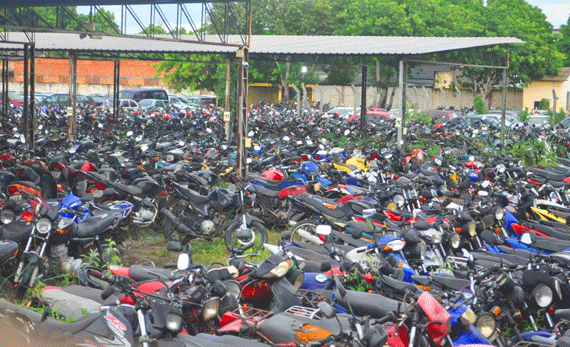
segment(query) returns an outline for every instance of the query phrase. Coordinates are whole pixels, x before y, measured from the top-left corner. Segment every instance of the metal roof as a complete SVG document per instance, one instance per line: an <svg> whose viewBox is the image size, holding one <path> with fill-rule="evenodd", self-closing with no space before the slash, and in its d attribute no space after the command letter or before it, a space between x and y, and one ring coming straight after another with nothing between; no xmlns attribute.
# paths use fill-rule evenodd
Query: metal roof
<svg viewBox="0 0 570 347"><path fill-rule="evenodd" d="M18 8L25 7L35 7L58 6L89 6L96 5L100 6L117 5L134 5L157 4L193 3L204 3L206 0L95 0L97 1L91 0L4 0L0 7ZM226 0L209 0L206 2L221 2ZM235 1L244 1L242 0L232 0Z"/></svg>
<svg viewBox="0 0 570 347"><path fill-rule="evenodd" d="M283 36L255 35L251 38L250 55L342 55L346 56L365 55L370 56L387 55L408 56L434 53L505 44L524 43L521 39L509 37L396 37L374 36ZM159 53L207 53L233 54L238 48L219 45L223 42L215 35L207 35L205 40L214 44L152 40L143 35L140 39L129 37L117 37L103 36L102 39L81 38L78 33L35 33L36 49L40 51L54 51L136 53L142 52ZM25 33L8 32L8 41L17 41L28 42ZM242 42L240 36L229 36L226 43L233 44ZM14 50L15 46L0 41L0 50ZM196 36L188 35L181 38L185 40L196 41ZM165 38L172 38L167 35L161 35Z"/></svg>

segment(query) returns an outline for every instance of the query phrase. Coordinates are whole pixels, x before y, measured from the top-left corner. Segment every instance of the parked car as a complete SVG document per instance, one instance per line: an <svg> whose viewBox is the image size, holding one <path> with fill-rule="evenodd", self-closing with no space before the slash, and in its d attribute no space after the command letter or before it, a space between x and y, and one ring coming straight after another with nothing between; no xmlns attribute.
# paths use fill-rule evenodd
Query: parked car
<svg viewBox="0 0 570 347"><path fill-rule="evenodd" d="M156 99L169 101L168 95L165 90L161 89L126 89L119 92L119 99L131 99L139 102L144 99Z"/></svg>
<svg viewBox="0 0 570 347"><path fill-rule="evenodd" d="M515 127L520 127L524 125L524 123L519 120L511 114L505 114L505 126L508 127L514 128ZM502 115L498 113L489 113L491 114L486 114L478 115L476 116L483 117L492 117L497 119L500 125L502 121L501 119Z"/></svg>
<svg viewBox="0 0 570 347"><path fill-rule="evenodd" d="M450 110L429 110L431 111L427 111L427 114L432 117L433 121L438 124L440 124L450 120L459 116L459 115L456 111Z"/></svg>
<svg viewBox="0 0 570 347"><path fill-rule="evenodd" d="M491 117L484 115L474 115L472 116L458 116L447 121L443 123L443 127L454 129L464 129L470 127L474 129L484 130L488 127L494 127L499 128L501 124L495 116Z"/></svg>
<svg viewBox="0 0 570 347"><path fill-rule="evenodd" d="M20 95L15 92L10 92L9 90L8 95L9 102L13 105L18 106L22 106L23 104L23 95ZM4 99L2 94L0 91L0 104L2 104Z"/></svg>
<svg viewBox="0 0 570 347"><path fill-rule="evenodd" d="M38 106L52 105L61 108L65 108L69 106L69 93L57 93L47 97L43 100L41 102ZM91 97L83 95L77 95L76 98L77 104L92 105L95 107L99 107L104 103L101 101L96 101Z"/></svg>
<svg viewBox="0 0 570 347"><path fill-rule="evenodd" d="M163 109L170 105L170 103L168 100L156 99L144 99L139 101L138 103L139 107L144 110L147 111L151 108L154 110L161 109Z"/></svg>
<svg viewBox="0 0 570 347"><path fill-rule="evenodd" d="M127 99L124 99L119 101L119 108L125 111L133 111L138 109L139 108L139 104L136 101Z"/></svg>
<svg viewBox="0 0 570 347"><path fill-rule="evenodd" d="M557 124L556 123L555 129L558 130L565 130L570 129L570 117L567 117L565 118Z"/></svg>
<svg viewBox="0 0 570 347"><path fill-rule="evenodd" d="M213 95L200 95L198 96L194 96L190 97L190 102L201 106L216 106L217 104L217 96Z"/></svg>
<svg viewBox="0 0 570 347"><path fill-rule="evenodd" d="M333 118L338 112L338 117L342 119L347 119L353 116L354 108L352 107L338 107L330 109L324 116L323 114L323 118ZM357 112L361 111L359 110L361 109L357 108Z"/></svg>

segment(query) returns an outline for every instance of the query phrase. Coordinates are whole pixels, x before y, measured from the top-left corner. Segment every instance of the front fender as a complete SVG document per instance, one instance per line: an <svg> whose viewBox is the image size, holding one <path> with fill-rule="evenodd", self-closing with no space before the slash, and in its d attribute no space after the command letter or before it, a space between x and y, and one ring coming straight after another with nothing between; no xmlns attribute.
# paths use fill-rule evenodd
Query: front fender
<svg viewBox="0 0 570 347"><path fill-rule="evenodd" d="M245 214L246 219L246 223L248 227L250 226L253 221L256 221L260 223L265 226L265 223L260 219L254 216L252 216L248 213ZM240 216L237 218L241 221L243 217L241 216Z"/></svg>

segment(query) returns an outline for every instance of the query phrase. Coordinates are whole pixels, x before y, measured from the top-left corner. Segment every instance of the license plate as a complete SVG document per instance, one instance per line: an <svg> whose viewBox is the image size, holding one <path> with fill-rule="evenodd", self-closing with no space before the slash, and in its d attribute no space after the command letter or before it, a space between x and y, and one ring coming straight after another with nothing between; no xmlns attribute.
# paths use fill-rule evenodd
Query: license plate
<svg viewBox="0 0 570 347"><path fill-rule="evenodd" d="M237 190L237 189L236 185L232 183L233 184L229 184L228 189L227 187L228 191L235 193Z"/></svg>
<svg viewBox="0 0 570 347"><path fill-rule="evenodd" d="M53 170L52 175L56 180L60 178L59 177L61 176L61 171L54 171Z"/></svg>
<svg viewBox="0 0 570 347"><path fill-rule="evenodd" d="M22 196L18 194L19 195L12 195L8 198L11 200L22 200Z"/></svg>

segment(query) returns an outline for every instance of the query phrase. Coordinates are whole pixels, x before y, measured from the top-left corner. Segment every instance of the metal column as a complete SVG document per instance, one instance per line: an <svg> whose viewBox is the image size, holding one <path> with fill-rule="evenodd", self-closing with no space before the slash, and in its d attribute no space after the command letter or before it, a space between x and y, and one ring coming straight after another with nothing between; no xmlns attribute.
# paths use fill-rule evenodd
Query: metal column
<svg viewBox="0 0 570 347"><path fill-rule="evenodd" d="M404 144L403 135L403 130L405 127L405 116L406 112L405 93L405 70L406 64L404 60L400 60L399 65L399 94L400 106L399 104L400 112L400 122L396 121L396 126L398 129L397 136L398 146L402 148Z"/></svg>
<svg viewBox="0 0 570 347"><path fill-rule="evenodd" d="M29 48L30 58L30 71L29 82L30 86L29 88L30 94L29 111L27 120L26 139L30 150L34 153L35 149L35 134L37 126L36 121L36 114L35 91L35 44L31 44Z"/></svg>
<svg viewBox="0 0 570 347"><path fill-rule="evenodd" d="M119 98L120 80L120 60L116 59L118 60L113 61L114 65L113 91L113 114L115 119L117 119L119 114L120 102Z"/></svg>
<svg viewBox="0 0 570 347"><path fill-rule="evenodd" d="M230 68L231 62L231 58L228 56L226 59L226 74L225 97L225 107L224 118L225 132L226 140L231 140L230 113L230 75L231 71Z"/></svg>
<svg viewBox="0 0 570 347"><path fill-rule="evenodd" d="M367 65L363 65L362 68L362 79L361 100L361 116L360 123L361 131L364 131L366 125L367 107L366 108L367 100L366 90L367 88Z"/></svg>
<svg viewBox="0 0 570 347"><path fill-rule="evenodd" d="M76 106L77 84L77 59L75 54L70 54L69 57L70 68L69 91L69 104L68 111L69 123L68 132L70 140L75 140L76 136Z"/></svg>
<svg viewBox="0 0 570 347"><path fill-rule="evenodd" d="M504 150L504 131L505 127L506 109L507 91L508 79L507 68L503 69L503 75L502 96L502 103L501 124L501 150Z"/></svg>
<svg viewBox="0 0 570 347"><path fill-rule="evenodd" d="M3 117L8 118L9 101L8 97L9 81L9 74L8 65L9 61L6 57L2 61L2 113Z"/></svg>
<svg viewBox="0 0 570 347"><path fill-rule="evenodd" d="M27 142L28 138L28 129L30 113L29 102L29 46L26 44L24 44L24 51L23 82L24 83L23 88L24 95L23 108L22 124L21 125L22 130L21 134L23 133L26 140L26 147L30 148L29 147L29 143Z"/></svg>
<svg viewBox="0 0 570 347"><path fill-rule="evenodd" d="M243 55L239 60L239 65L238 88L237 92L238 106L238 129L236 138L237 142L237 170L238 176L244 178L246 175L246 164L245 145L248 107L248 97L247 93L248 89L248 49L244 47L242 51Z"/></svg>

